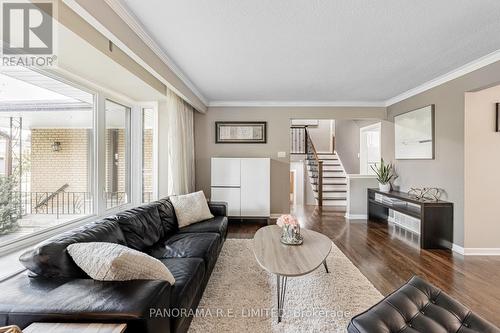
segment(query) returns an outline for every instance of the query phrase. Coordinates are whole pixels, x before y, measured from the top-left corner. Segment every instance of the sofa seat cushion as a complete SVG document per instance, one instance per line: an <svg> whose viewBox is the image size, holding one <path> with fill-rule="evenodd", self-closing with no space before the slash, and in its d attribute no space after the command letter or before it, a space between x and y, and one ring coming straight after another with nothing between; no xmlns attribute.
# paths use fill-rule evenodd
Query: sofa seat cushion
<svg viewBox="0 0 500 333"><path fill-rule="evenodd" d="M182 234L177 234L166 240L164 244L155 248L151 253L152 256L159 259L172 258L199 258L204 260L205 264L205 268L212 268L214 265L219 253L221 238L217 233L180 233Z"/></svg>
<svg viewBox="0 0 500 333"><path fill-rule="evenodd" d="M167 267L174 277L176 281L171 290L170 301L171 308L188 308L192 306L193 301L202 287L202 283L205 273L204 263L203 259L197 258L168 258L159 260Z"/></svg>
<svg viewBox="0 0 500 333"><path fill-rule="evenodd" d="M168 325L168 320L160 317L150 317L150 309L169 307L171 286L167 281L140 280L117 282L105 282L88 279L35 278L29 278L25 273L21 273L0 284L2 291L0 295L0 326L14 324L23 328L34 322L40 321L53 322L125 322L132 328L136 328L138 332L159 332L161 325Z"/></svg>
<svg viewBox="0 0 500 333"><path fill-rule="evenodd" d="M228 222L227 217L223 216L215 216L215 217L207 220L184 227L179 229L178 233L218 233L222 238L226 238Z"/></svg>
<svg viewBox="0 0 500 333"><path fill-rule="evenodd" d="M67 246L74 243L91 242L106 242L127 245L124 235L117 221L107 220L102 220L93 222L55 236L39 244L32 250L30 250L21 255L20 260L23 265L32 272L40 276L58 278L88 278L87 274L75 264L73 260L66 251Z"/></svg>
<svg viewBox="0 0 500 333"><path fill-rule="evenodd" d="M413 277L410 281L365 312L354 317L348 327L348 333L384 333L388 332L413 333L421 332L446 333L500 333L500 329L473 313L464 306L440 290L419 277Z"/></svg>
<svg viewBox="0 0 500 333"><path fill-rule="evenodd" d="M181 327L188 327L191 319L188 317L190 309L195 310L201 298L204 289L205 265L203 259L197 258L171 258L160 260L171 272L177 282L172 288L170 296L170 307L171 313L170 324L171 332L186 331L181 329ZM185 310L186 314L179 313L178 310Z"/></svg>
<svg viewBox="0 0 500 333"><path fill-rule="evenodd" d="M127 242L127 246L138 251L144 251L152 246L165 237L164 229L160 217L157 204L149 204L141 206L121 212L114 216L107 218L107 219L117 221L124 235Z"/></svg>

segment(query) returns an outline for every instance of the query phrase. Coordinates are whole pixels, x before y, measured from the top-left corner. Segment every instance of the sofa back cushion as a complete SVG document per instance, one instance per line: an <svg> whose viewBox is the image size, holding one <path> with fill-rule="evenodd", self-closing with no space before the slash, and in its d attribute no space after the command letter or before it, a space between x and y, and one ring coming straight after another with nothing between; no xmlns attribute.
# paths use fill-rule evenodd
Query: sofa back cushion
<svg viewBox="0 0 500 333"><path fill-rule="evenodd" d="M160 217L157 204L152 203L127 210L107 219L115 221L118 223L123 233L127 243L127 246L138 251L146 251L160 240L164 238L165 234Z"/></svg>
<svg viewBox="0 0 500 333"><path fill-rule="evenodd" d="M77 266L67 252L67 246L74 243L91 242L107 242L127 245L124 235L116 221L104 220L100 220L82 226L51 238L39 244L32 250L30 250L21 255L20 260L25 267L32 272L40 276L52 278L57 278L61 277L68 278L88 278L87 274Z"/></svg>
<svg viewBox="0 0 500 333"><path fill-rule="evenodd" d="M178 223L174 208L171 202L168 198L164 198L152 203L157 205L160 217L164 232L164 237L167 238L176 233L179 229Z"/></svg>

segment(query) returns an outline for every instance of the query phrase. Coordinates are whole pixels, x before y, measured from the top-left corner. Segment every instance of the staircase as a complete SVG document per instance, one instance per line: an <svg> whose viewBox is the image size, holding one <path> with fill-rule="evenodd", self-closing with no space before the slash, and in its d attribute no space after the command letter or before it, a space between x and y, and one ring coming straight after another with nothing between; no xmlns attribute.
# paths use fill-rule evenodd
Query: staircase
<svg viewBox="0 0 500 333"><path fill-rule="evenodd" d="M301 127L291 127L291 154L305 154L307 171L317 205L320 206L347 206L347 182L345 170L341 161L335 151L335 138L332 137L333 153L329 153L317 152L309 134L306 126Z"/></svg>
<svg viewBox="0 0 500 333"><path fill-rule="evenodd" d="M317 153L318 163L307 158L307 168L310 181L312 186L316 201L318 205L329 206L346 206L347 202L347 189L346 174L342 164L337 154L335 153ZM320 173L318 169L318 165L322 165L322 182L319 181L319 177ZM320 196L319 192L320 182L322 186L321 204L318 201Z"/></svg>

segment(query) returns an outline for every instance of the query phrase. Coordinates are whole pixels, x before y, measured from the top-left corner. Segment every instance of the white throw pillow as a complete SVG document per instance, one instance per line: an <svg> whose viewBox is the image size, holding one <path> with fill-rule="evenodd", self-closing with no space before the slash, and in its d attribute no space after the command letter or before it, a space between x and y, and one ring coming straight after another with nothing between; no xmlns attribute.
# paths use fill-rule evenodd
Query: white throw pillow
<svg viewBox="0 0 500 333"><path fill-rule="evenodd" d="M146 254L119 244L102 242L88 242L86 243L78 243L72 244L67 247L67 251L77 265L94 280L107 281L149 280L163 280L168 281L172 286L176 281L169 270L161 261Z"/></svg>
<svg viewBox="0 0 500 333"><path fill-rule="evenodd" d="M175 212L178 222L180 228L187 226L194 223L213 218L214 216L212 215L208 206L206 198L203 191L196 192L184 195L172 196L171 195L170 200L174 208Z"/></svg>

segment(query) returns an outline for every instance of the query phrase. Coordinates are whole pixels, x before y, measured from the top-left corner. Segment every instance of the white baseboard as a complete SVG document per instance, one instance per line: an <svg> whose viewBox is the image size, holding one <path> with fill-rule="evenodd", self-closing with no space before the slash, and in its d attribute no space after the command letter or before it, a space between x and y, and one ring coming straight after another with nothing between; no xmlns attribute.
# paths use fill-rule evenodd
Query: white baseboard
<svg viewBox="0 0 500 333"><path fill-rule="evenodd" d="M462 255L471 256L500 256L500 248L465 248L456 244L452 244L452 251L453 251Z"/></svg>
<svg viewBox="0 0 500 333"><path fill-rule="evenodd" d="M365 214L350 214L347 212L346 211L345 217L346 219L355 220L359 220L366 219L369 217Z"/></svg>
<svg viewBox="0 0 500 333"><path fill-rule="evenodd" d="M458 245L454 243L452 245L452 251L462 255L466 254L465 253L464 249L463 247Z"/></svg>
<svg viewBox="0 0 500 333"><path fill-rule="evenodd" d="M478 256L499 256L500 254L500 248L464 248L465 255Z"/></svg>

